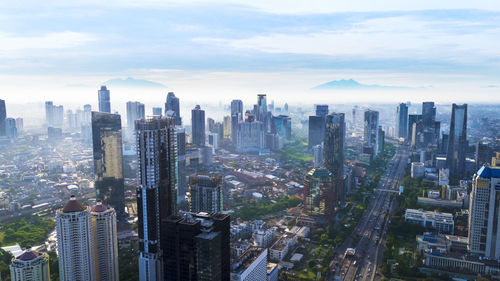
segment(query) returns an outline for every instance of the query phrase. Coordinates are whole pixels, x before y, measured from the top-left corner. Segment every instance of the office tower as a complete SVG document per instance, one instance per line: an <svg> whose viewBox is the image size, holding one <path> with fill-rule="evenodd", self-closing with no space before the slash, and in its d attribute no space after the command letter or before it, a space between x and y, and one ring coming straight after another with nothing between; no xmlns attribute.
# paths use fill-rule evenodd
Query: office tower
<svg viewBox="0 0 500 281"><path fill-rule="evenodd" d="M226 139L230 139L231 135L232 126L231 117L232 116L224 116L223 121L223 138Z"/></svg>
<svg viewBox="0 0 500 281"><path fill-rule="evenodd" d="M192 110L192 143L198 146L205 146L205 111L201 109L199 105L195 105L197 106Z"/></svg>
<svg viewBox="0 0 500 281"><path fill-rule="evenodd" d="M152 110L152 115L157 116L161 116L162 114L162 108L160 107L153 107Z"/></svg>
<svg viewBox="0 0 500 281"><path fill-rule="evenodd" d="M434 126L434 124L436 116L436 108L434 102L423 102L422 105L422 120L426 128L430 128Z"/></svg>
<svg viewBox="0 0 500 281"><path fill-rule="evenodd" d="M208 146L213 148L215 150L219 148L219 137L217 133L209 133L208 136Z"/></svg>
<svg viewBox="0 0 500 281"><path fill-rule="evenodd" d="M240 153L251 152L260 152L264 147L264 126L263 122L256 121L254 115L249 114L245 120L238 123L237 130L237 134L236 151Z"/></svg>
<svg viewBox="0 0 500 281"><path fill-rule="evenodd" d="M40 253L31 249L31 247L27 247L25 251L20 255L12 259L12 263L9 267L12 281L50 281L49 260L48 254L44 253Z"/></svg>
<svg viewBox="0 0 500 281"><path fill-rule="evenodd" d="M46 116L45 120L47 125L50 126L54 125L53 124L53 118L54 120L53 113L53 102L51 101L46 101L45 104L45 112Z"/></svg>
<svg viewBox="0 0 500 281"><path fill-rule="evenodd" d="M356 114L358 107L359 106L354 106L352 110L352 118L353 126L355 126L356 122Z"/></svg>
<svg viewBox="0 0 500 281"><path fill-rule="evenodd" d="M378 153L376 146L376 142L378 130L379 115L379 111L368 110L364 112L364 142L365 146L370 147L372 147L375 155Z"/></svg>
<svg viewBox="0 0 500 281"><path fill-rule="evenodd" d="M324 140L325 125L324 118L320 116L309 116L309 120L308 139L308 146L311 147L321 144Z"/></svg>
<svg viewBox="0 0 500 281"><path fill-rule="evenodd" d="M493 153L491 149L489 148L488 144L487 144L480 141L476 143L475 150L475 158L476 170L478 170L485 164L490 163Z"/></svg>
<svg viewBox="0 0 500 281"><path fill-rule="evenodd" d="M140 252L139 263L139 275L141 281L156 281L163 280L162 259L160 238L165 235L164 229L160 228L161 221L171 215L176 213L177 193L177 156L175 119L170 117L154 117L136 121L137 155L137 201L139 248Z"/></svg>
<svg viewBox="0 0 500 281"><path fill-rule="evenodd" d="M177 179L178 189L177 202L178 204L185 201L185 196L187 191L186 168L186 136L184 128L176 127L177 157L177 163L178 175Z"/></svg>
<svg viewBox="0 0 500 281"><path fill-rule="evenodd" d="M134 102L130 101L126 103L127 121L127 128L130 130L134 130L135 126L135 122L136 120L145 119L145 106L144 104L137 101Z"/></svg>
<svg viewBox="0 0 500 281"><path fill-rule="evenodd" d="M314 168L319 168L323 166L323 149L322 145L316 145L313 147L314 163Z"/></svg>
<svg viewBox="0 0 500 281"><path fill-rule="evenodd" d="M281 137L288 140L291 140L291 119L289 116L285 115L281 115L277 116L273 116L272 119L272 128L271 132L276 133Z"/></svg>
<svg viewBox="0 0 500 281"><path fill-rule="evenodd" d="M99 112L111 113L110 102L110 92L103 84L98 92L98 98Z"/></svg>
<svg viewBox="0 0 500 281"><path fill-rule="evenodd" d="M112 208L108 208L98 200L95 206L93 206L91 210L92 230L92 234L94 245L95 281L119 281L117 229L116 220L116 211Z"/></svg>
<svg viewBox="0 0 500 281"><path fill-rule="evenodd" d="M411 114L409 115L408 116L408 131L407 138L408 142L410 142L412 141L413 131L414 124L421 120L422 120L422 115L416 114Z"/></svg>
<svg viewBox="0 0 500 281"><path fill-rule="evenodd" d="M285 103L284 105L284 109L285 113L288 113L289 109L288 103Z"/></svg>
<svg viewBox="0 0 500 281"><path fill-rule="evenodd" d="M189 176L190 204L190 211L196 213L200 212L215 213L222 212L223 208L222 183L222 178L220 174L214 175L203 175L197 174Z"/></svg>
<svg viewBox="0 0 500 281"><path fill-rule="evenodd" d="M328 105L315 105L315 112L316 116L320 116L321 117L326 118L326 115L328 115L329 109Z"/></svg>
<svg viewBox="0 0 500 281"><path fill-rule="evenodd" d="M252 246L237 258L232 265L231 280L234 281L254 281L260 280L267 281L267 258L268 252L267 248L263 248L257 247Z"/></svg>
<svg viewBox="0 0 500 281"><path fill-rule="evenodd" d="M447 153L448 149L448 147L449 135L443 133L442 136L440 147L440 153L445 154Z"/></svg>
<svg viewBox="0 0 500 281"><path fill-rule="evenodd" d="M304 181L303 198L303 203L304 209L307 213L311 214L327 216L332 216L334 213L334 209L336 205L335 199L334 180L332 173L324 168L314 168L307 173Z"/></svg>
<svg viewBox="0 0 500 281"><path fill-rule="evenodd" d="M11 139L13 139L17 138L18 134L18 132L16 126L16 120L13 118L6 118L5 123L5 136L6 136Z"/></svg>
<svg viewBox="0 0 500 281"><path fill-rule="evenodd" d="M211 118L207 118L207 123L208 131L211 133L213 133L215 128L215 120Z"/></svg>
<svg viewBox="0 0 500 281"><path fill-rule="evenodd" d="M329 170L332 174L333 180L333 195L334 205L339 202L344 202L346 195L343 186L344 156L345 128L344 113L333 113L326 116L326 123L325 136L323 148L324 152L324 156L323 161L325 168Z"/></svg>
<svg viewBox="0 0 500 281"><path fill-rule="evenodd" d="M500 223L499 225L500 210L498 207L500 204L500 168L484 166L473 176L472 189L470 195L468 231L468 243L469 251L474 254L485 256L486 258L498 260L500 257Z"/></svg>
<svg viewBox="0 0 500 281"><path fill-rule="evenodd" d="M265 122L267 115L267 98L266 94L258 94L257 110L258 111L254 112L257 121Z"/></svg>
<svg viewBox="0 0 500 281"><path fill-rule="evenodd" d="M53 124L56 128L57 127L61 128L63 124L64 116L64 109L62 105L58 105L60 106L54 106L53 109L53 119L54 117Z"/></svg>
<svg viewBox="0 0 500 281"><path fill-rule="evenodd" d="M101 200L105 205L110 206L116 210L119 219L126 217L125 208L123 169L122 139L121 124L121 115L101 112L92 112L92 136L95 182L96 198Z"/></svg>
<svg viewBox="0 0 500 281"><path fill-rule="evenodd" d="M236 115L238 116L238 121L242 120L243 118L243 104L241 100L232 100L231 103L231 116Z"/></svg>
<svg viewBox="0 0 500 281"><path fill-rule="evenodd" d="M408 128L408 108L406 104L401 102L397 108L396 121L396 135L398 138L402 138L406 139L407 138Z"/></svg>
<svg viewBox="0 0 500 281"><path fill-rule="evenodd" d="M376 145L377 149L377 153L379 153L383 151L384 150L385 140L385 131L383 131L382 126L378 126L377 138Z"/></svg>
<svg viewBox="0 0 500 281"><path fill-rule="evenodd" d="M15 119L15 122L18 133L21 133L23 131L24 125L23 118L18 117L18 118Z"/></svg>
<svg viewBox="0 0 500 281"><path fill-rule="evenodd" d="M58 210L56 214L57 247L59 266L59 272L60 280L64 281L81 280L86 280L95 281L95 276L94 251L95 247L92 232L92 221L90 213L90 208L83 206L80 202L76 200L75 196L71 196L70 200L66 203L63 209Z"/></svg>
<svg viewBox="0 0 500 281"><path fill-rule="evenodd" d="M174 215L161 222L165 231L165 235L162 235L162 245L164 245L164 269L166 281L202 280L211 281L230 281L230 216L218 213L214 214L199 213L195 214Z"/></svg>
<svg viewBox="0 0 500 281"><path fill-rule="evenodd" d="M165 106L165 115L168 116L174 117L175 121L175 125L181 125L180 108L180 104L179 100L180 99L175 96L174 92L169 92L167 95ZM171 113L166 113L169 112Z"/></svg>
<svg viewBox="0 0 500 281"><path fill-rule="evenodd" d="M450 183L455 184L465 176L465 158L467 142L467 104L460 105L452 104L452 112L450 124L450 130L448 139L447 166L450 170Z"/></svg>
<svg viewBox="0 0 500 281"><path fill-rule="evenodd" d="M7 119L5 100L1 99L0 99L0 136L6 136L6 117Z"/></svg>

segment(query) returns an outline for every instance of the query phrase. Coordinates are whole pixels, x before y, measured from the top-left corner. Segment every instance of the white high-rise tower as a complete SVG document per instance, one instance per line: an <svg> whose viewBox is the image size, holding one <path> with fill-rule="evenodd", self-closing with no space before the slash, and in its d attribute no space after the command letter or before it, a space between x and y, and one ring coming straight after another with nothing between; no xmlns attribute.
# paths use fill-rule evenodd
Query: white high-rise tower
<svg viewBox="0 0 500 281"><path fill-rule="evenodd" d="M91 210L92 224L92 232L94 244L95 281L118 281L119 279L117 231L116 218L116 211L112 208L108 208L99 201Z"/></svg>
<svg viewBox="0 0 500 281"><path fill-rule="evenodd" d="M24 253L18 256L12 260L12 264L10 266L11 280L16 281L50 281L49 262L49 256L45 253L41 253L32 250L29 246Z"/></svg>

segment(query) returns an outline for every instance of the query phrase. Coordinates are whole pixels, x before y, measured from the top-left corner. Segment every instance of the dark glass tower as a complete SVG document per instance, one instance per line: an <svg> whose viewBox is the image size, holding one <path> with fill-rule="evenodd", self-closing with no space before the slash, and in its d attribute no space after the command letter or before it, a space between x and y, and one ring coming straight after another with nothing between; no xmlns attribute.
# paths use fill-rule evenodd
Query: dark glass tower
<svg viewBox="0 0 500 281"><path fill-rule="evenodd" d="M110 104L110 91L105 87L107 86L101 86L100 90L98 90L98 96L99 112L111 113Z"/></svg>
<svg viewBox="0 0 500 281"><path fill-rule="evenodd" d="M326 123L324 143L324 166L332 173L333 183L333 196L334 204L337 205L339 201L344 202L346 196L343 186L344 156L345 128L345 120L344 113L333 113L326 116Z"/></svg>
<svg viewBox="0 0 500 281"><path fill-rule="evenodd" d="M408 131L407 138L410 143L412 141L413 131L414 124L421 120L422 120L422 115L416 114L410 114L408 117Z"/></svg>
<svg viewBox="0 0 500 281"><path fill-rule="evenodd" d="M368 110L364 112L364 142L365 146L369 147L373 147L376 155L377 153L376 143L377 137L378 128L379 116L379 111Z"/></svg>
<svg viewBox="0 0 500 281"><path fill-rule="evenodd" d="M205 146L205 111L201 109L199 105L195 105L197 106L192 110L192 143L198 146Z"/></svg>
<svg viewBox="0 0 500 281"><path fill-rule="evenodd" d="M308 139L308 143L309 147L313 147L314 146L322 143L324 139L325 127L324 119L320 116L309 116L309 120Z"/></svg>
<svg viewBox="0 0 500 281"><path fill-rule="evenodd" d="M179 98L177 98L173 92L169 92L166 99L165 108L165 115L167 115L167 112L170 111L174 114L171 116L175 118L175 125L181 125L180 108Z"/></svg>
<svg viewBox="0 0 500 281"><path fill-rule="evenodd" d="M162 221L163 228L165 229L165 235L162 235L165 280L170 281L183 281L187 280L196 281L200 280L209 281L230 281L230 216L223 214L192 213L183 215L173 215Z"/></svg>
<svg viewBox="0 0 500 281"><path fill-rule="evenodd" d="M5 100L0 99L0 136L6 136L6 118L7 114L6 113L6 109Z"/></svg>
<svg viewBox="0 0 500 281"><path fill-rule="evenodd" d="M137 200L139 247L140 252L139 265L140 280L156 281L163 280L161 245L160 240L166 232L161 227L161 220L176 213L177 191L177 155L175 121L172 117L155 117L136 121L137 155L138 166L137 177Z"/></svg>
<svg viewBox="0 0 500 281"><path fill-rule="evenodd" d="M450 170L450 180L452 183L456 183L465 176L465 158L467 142L467 104L459 105L453 103L450 125L450 130L448 139L447 156L447 166Z"/></svg>
<svg viewBox="0 0 500 281"><path fill-rule="evenodd" d="M231 116L236 115L238 116L238 120L242 120L243 118L243 104L241 100L232 100L231 103Z"/></svg>
<svg viewBox="0 0 500 281"><path fill-rule="evenodd" d="M112 207L116 210L118 218L123 218L125 215L123 167L122 140L121 121L121 115L101 112L92 112L91 116L94 168L95 178L96 198L101 200L104 204Z"/></svg>
<svg viewBox="0 0 500 281"><path fill-rule="evenodd" d="M400 103L397 108L396 123L396 134L398 138L402 138L406 139L407 138L408 128L408 108L406 104L404 103Z"/></svg>

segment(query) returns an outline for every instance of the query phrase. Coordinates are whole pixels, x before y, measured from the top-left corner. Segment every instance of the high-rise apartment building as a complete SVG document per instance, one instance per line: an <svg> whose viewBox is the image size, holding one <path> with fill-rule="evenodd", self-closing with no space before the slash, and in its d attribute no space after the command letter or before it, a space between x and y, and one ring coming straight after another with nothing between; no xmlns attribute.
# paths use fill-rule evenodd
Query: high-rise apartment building
<svg viewBox="0 0 500 281"><path fill-rule="evenodd" d="M110 206L116 210L119 219L124 219L125 215L125 208L123 166L122 138L121 121L121 115L101 112L91 112L92 126L92 136L95 182L96 198L101 200L105 205Z"/></svg>
<svg viewBox="0 0 500 281"><path fill-rule="evenodd" d="M185 129L180 127L176 127L177 157L177 167L178 171L177 182L178 186L177 199L177 203L184 202L187 190L186 169L186 138Z"/></svg>
<svg viewBox="0 0 500 281"><path fill-rule="evenodd" d="M252 246L245 251L232 265L231 274L231 281L248 281L267 280L267 260L268 252L267 248L261 248Z"/></svg>
<svg viewBox="0 0 500 281"><path fill-rule="evenodd" d="M314 168L318 168L323 167L323 146L321 145L315 145L313 148L314 164Z"/></svg>
<svg viewBox="0 0 500 281"><path fill-rule="evenodd" d="M40 253L31 249L29 246L22 254L12 259L12 263L9 268L10 268L11 280L14 281L50 281L49 258L48 254L44 253Z"/></svg>
<svg viewBox="0 0 500 281"><path fill-rule="evenodd" d="M291 132L291 119L289 116L285 115L280 115L278 116L273 116L272 119L272 130L270 130L274 133L277 133L280 137L287 140L291 140L292 135Z"/></svg>
<svg viewBox="0 0 500 281"><path fill-rule="evenodd" d="M109 208L104 205L98 200L95 206L93 206L91 210L92 231L94 246L95 281L119 281L118 250L117 234L116 213L113 208Z"/></svg>
<svg viewBox="0 0 500 281"><path fill-rule="evenodd" d="M56 216L57 247L59 266L59 275L61 281L87 280L91 281L95 281L94 244L95 242L92 233L92 221L90 213L90 208L83 206L73 195L61 210L57 211Z"/></svg>
<svg viewBox="0 0 500 281"><path fill-rule="evenodd" d="M400 103L397 108L396 121L396 132L395 132L397 137L400 138L406 139L407 138L408 130L408 106L404 103Z"/></svg>
<svg viewBox="0 0 500 281"><path fill-rule="evenodd" d="M167 234L161 226L161 221L171 215L176 214L177 192L177 145L175 125L175 119L170 117L153 117L136 121L137 155L138 166L137 177L137 200L139 247L140 252L139 263L139 275L141 281L158 281L163 280L162 259L162 244L160 239Z"/></svg>
<svg viewBox="0 0 500 281"><path fill-rule="evenodd" d="M137 101L134 102L130 101L126 103L127 121L127 127L130 131L135 129L135 122L136 120L145 119L145 106L144 104ZM161 114L161 109L160 111L160 116Z"/></svg>
<svg viewBox="0 0 500 281"><path fill-rule="evenodd" d="M345 201L346 193L343 186L344 158L345 127L344 113L333 113L326 116L326 121L325 136L323 148L324 157L323 161L325 168L329 170L332 174L333 180L334 200L334 204Z"/></svg>
<svg viewBox="0 0 500 281"><path fill-rule="evenodd" d="M334 192L333 175L329 170L322 168L314 168L307 173L304 181L303 198L303 203L304 209L307 213L326 216L332 216L334 213L335 204L334 197Z"/></svg>
<svg viewBox="0 0 500 281"><path fill-rule="evenodd" d="M230 281L230 216L218 213L209 214L204 212L196 214L173 215L162 221L162 227L165 231L162 237L164 260L165 281L203 280L208 281Z"/></svg>
<svg viewBox="0 0 500 281"><path fill-rule="evenodd" d="M175 121L175 125L181 125L180 106L179 98L175 96L174 92L169 92L167 95L165 106L165 115L167 116L174 117Z"/></svg>
<svg viewBox="0 0 500 281"><path fill-rule="evenodd" d="M103 85L98 91L98 100L99 112L111 113L110 102L110 92L107 88L107 87Z"/></svg>
<svg viewBox="0 0 500 281"><path fill-rule="evenodd" d="M0 99L0 136L6 136L6 117L7 119L5 100L1 99Z"/></svg>
<svg viewBox="0 0 500 281"><path fill-rule="evenodd" d="M61 128L63 124L64 114L64 109L62 105L56 106L58 105L54 105L52 101L46 101L45 103L46 119L46 123L48 126L53 127Z"/></svg>
<svg viewBox="0 0 500 281"><path fill-rule="evenodd" d="M243 104L241 100L232 100L231 103L231 116L236 115L238 116L238 121L242 120L243 118Z"/></svg>
<svg viewBox="0 0 500 281"><path fill-rule="evenodd" d="M205 146L206 139L205 124L205 111L201 109L200 105L196 105L196 106L192 111L192 143L198 146Z"/></svg>
<svg viewBox="0 0 500 281"><path fill-rule="evenodd" d="M448 140L447 162L447 166L450 170L450 183L455 184L465 176L465 157L467 145L467 104L459 105L453 104L450 125L450 130Z"/></svg>
<svg viewBox="0 0 500 281"><path fill-rule="evenodd" d="M468 246L471 253L485 256L486 258L498 260L500 257L500 210L498 206L500 205L500 167L493 167L483 166L473 177L472 190L470 194L469 215Z"/></svg>
<svg viewBox="0 0 500 281"><path fill-rule="evenodd" d="M6 136L11 139L13 139L17 138L18 134L18 131L16 125L16 120L13 118L6 118L5 123L5 136Z"/></svg>
<svg viewBox="0 0 500 281"><path fill-rule="evenodd" d="M264 126L263 122L256 121L254 115L249 114L245 120L239 122L236 130L237 134L236 151L240 153L253 152L260 152L264 147Z"/></svg>
<svg viewBox="0 0 500 281"><path fill-rule="evenodd" d="M222 212L223 208L222 179L221 175L205 175L198 174L189 176L190 205L190 211L194 213L203 212L211 213L215 213Z"/></svg>

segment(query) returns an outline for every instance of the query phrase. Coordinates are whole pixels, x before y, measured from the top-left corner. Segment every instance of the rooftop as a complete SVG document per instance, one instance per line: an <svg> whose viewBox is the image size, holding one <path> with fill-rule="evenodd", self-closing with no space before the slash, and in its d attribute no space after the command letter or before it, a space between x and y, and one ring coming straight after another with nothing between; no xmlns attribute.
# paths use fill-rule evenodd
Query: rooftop
<svg viewBox="0 0 500 281"><path fill-rule="evenodd" d="M69 200L64 207L62 211L65 213L76 212L80 212L85 210L85 207L78 201L74 195L72 195Z"/></svg>
<svg viewBox="0 0 500 281"><path fill-rule="evenodd" d="M477 173L478 176L484 178L500 178L500 168L494 167L482 166Z"/></svg>

